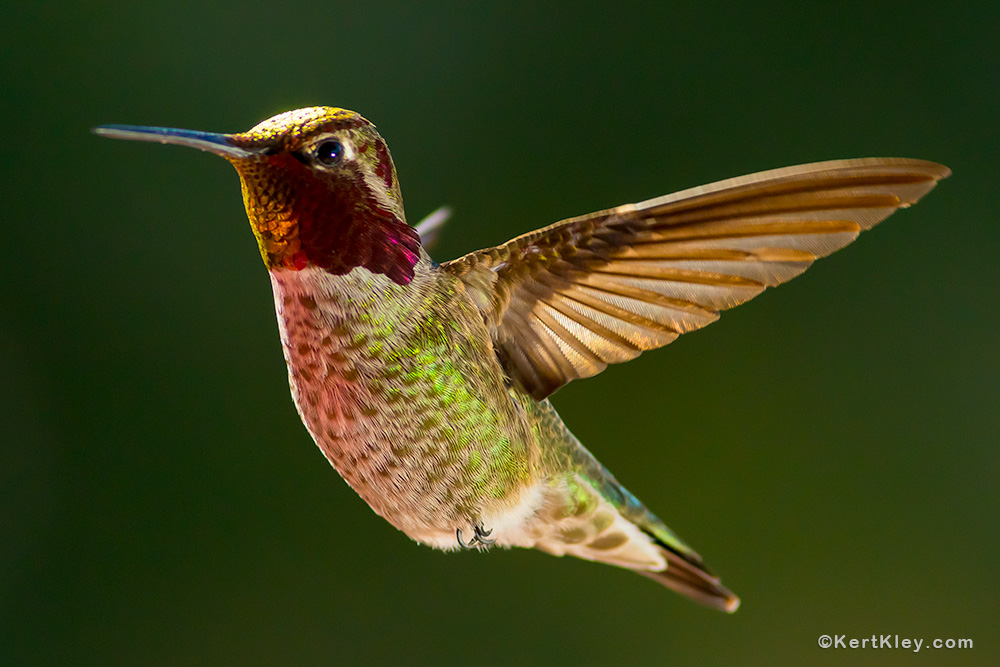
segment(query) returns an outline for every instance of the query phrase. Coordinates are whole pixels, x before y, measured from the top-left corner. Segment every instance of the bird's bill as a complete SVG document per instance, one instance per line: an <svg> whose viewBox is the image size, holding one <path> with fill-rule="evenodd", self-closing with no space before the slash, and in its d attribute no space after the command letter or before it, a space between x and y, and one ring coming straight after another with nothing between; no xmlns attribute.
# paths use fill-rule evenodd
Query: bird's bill
<svg viewBox="0 0 1000 667"><path fill-rule="evenodd" d="M182 129L145 126L119 125L99 125L92 130L96 135L119 139L152 142L190 147L215 154L228 159L236 159L250 157L256 153L234 145L230 142L230 135L224 134Z"/></svg>

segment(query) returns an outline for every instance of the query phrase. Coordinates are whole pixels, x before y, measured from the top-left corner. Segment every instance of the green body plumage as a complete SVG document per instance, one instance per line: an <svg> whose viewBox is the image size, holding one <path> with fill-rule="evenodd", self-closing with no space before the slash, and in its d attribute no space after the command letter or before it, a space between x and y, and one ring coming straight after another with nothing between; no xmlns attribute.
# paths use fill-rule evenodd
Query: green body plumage
<svg viewBox="0 0 1000 667"><path fill-rule="evenodd" d="M484 320L463 282L434 266L424 254L415 267L415 278L405 286L359 268L345 277L308 269L271 274L292 392L304 423L330 462L375 511L416 540L442 549L458 548L457 530L471 536L480 525L498 545L538 547L558 555L567 553L629 567L663 569L668 553L697 565L701 560L615 480L569 432L548 401L537 401L509 379L491 347ZM735 598L727 596L723 604L735 606Z"/></svg>

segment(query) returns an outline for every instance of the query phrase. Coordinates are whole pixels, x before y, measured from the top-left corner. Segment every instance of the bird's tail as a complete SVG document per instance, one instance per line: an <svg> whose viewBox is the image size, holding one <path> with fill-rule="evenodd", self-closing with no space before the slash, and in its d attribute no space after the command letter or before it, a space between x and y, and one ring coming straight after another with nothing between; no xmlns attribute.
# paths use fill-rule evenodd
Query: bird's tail
<svg viewBox="0 0 1000 667"><path fill-rule="evenodd" d="M606 497L597 494L588 480L578 477L564 479L564 485L553 485L541 512L524 528L524 540L510 541L511 545L533 547L557 556L567 555L633 570L701 604L732 613L739 607L739 598L721 584L720 580L709 572L696 552L686 545L631 495L616 483L617 492L612 494L619 502L614 504ZM614 481L609 474L605 488Z"/></svg>
<svg viewBox="0 0 1000 667"><path fill-rule="evenodd" d="M740 605L740 599L722 584L718 578L709 572L699 558L679 553L660 543L654 538L656 545L667 562L667 568L660 571L640 570L633 570L701 604L730 613L735 612Z"/></svg>

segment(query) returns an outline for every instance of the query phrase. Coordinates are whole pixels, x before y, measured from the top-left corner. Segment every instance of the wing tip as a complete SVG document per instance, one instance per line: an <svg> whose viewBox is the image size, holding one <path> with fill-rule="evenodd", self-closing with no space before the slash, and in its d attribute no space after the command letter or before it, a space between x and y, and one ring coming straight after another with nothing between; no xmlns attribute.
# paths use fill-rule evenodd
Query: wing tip
<svg viewBox="0 0 1000 667"><path fill-rule="evenodd" d="M845 159L814 163L814 165L834 165L839 162L847 166L896 166L900 167L909 166L918 168L925 173L935 174L937 178L945 178L951 175L951 169L940 163L929 160L918 158L888 157L869 157L865 158Z"/></svg>
<svg viewBox="0 0 1000 667"><path fill-rule="evenodd" d="M737 192L753 188L764 182L772 181L776 183L799 179L808 179L821 175L829 175L841 172L866 172L907 176L911 182L930 182L930 186L912 201L916 201L939 181L950 176L952 172L947 166L932 161L915 158L884 157L837 159L807 163L756 172L683 190L637 203L635 208L648 210L674 205L684 201L700 197L714 196L726 191Z"/></svg>
<svg viewBox="0 0 1000 667"><path fill-rule="evenodd" d="M905 172L910 171L914 174L923 176L930 180L938 181L948 177L953 173L947 166L933 161L917 158L887 157L869 157L867 158L839 159L802 164L795 167L789 167L759 173L778 173L788 170L799 170L803 172L820 171L834 171L842 169L875 168L888 168Z"/></svg>

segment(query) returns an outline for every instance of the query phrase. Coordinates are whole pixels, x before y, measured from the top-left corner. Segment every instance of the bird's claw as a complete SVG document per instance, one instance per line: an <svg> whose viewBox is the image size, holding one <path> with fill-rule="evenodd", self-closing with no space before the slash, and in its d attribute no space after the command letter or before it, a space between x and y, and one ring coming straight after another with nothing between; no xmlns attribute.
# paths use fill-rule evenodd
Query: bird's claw
<svg viewBox="0 0 1000 667"><path fill-rule="evenodd" d="M467 543L463 541L462 536L462 532L460 528L456 530L456 538L459 545L462 549L472 549L475 545L476 538L474 537Z"/></svg>
<svg viewBox="0 0 1000 667"><path fill-rule="evenodd" d="M481 546L492 546L497 540L487 538L492 534L493 530L485 530L481 523L475 523L473 527L474 529L474 536L467 542L463 541L461 529L456 529L456 538L460 547L467 550Z"/></svg>
<svg viewBox="0 0 1000 667"><path fill-rule="evenodd" d="M494 539L487 539L492 533L494 529L487 530L483 530L483 526L479 524L474 525L475 534L473 540L478 541L481 545L488 546L492 545L497 541Z"/></svg>

